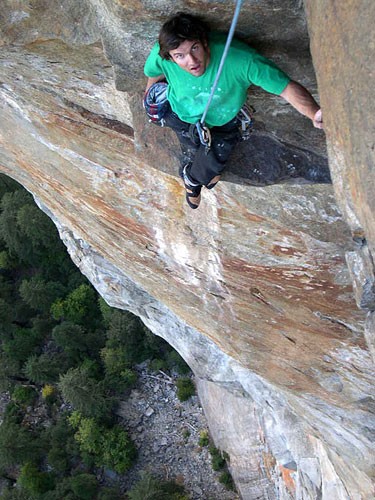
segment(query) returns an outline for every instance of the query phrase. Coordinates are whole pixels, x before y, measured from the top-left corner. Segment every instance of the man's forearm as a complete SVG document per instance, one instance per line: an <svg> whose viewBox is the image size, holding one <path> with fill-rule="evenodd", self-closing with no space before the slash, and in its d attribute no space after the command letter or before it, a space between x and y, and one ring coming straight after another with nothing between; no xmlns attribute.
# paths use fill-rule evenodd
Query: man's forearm
<svg viewBox="0 0 375 500"><path fill-rule="evenodd" d="M147 81L145 92L155 83L165 80L165 74L164 76L163 74L156 77L149 77Z"/></svg>
<svg viewBox="0 0 375 500"><path fill-rule="evenodd" d="M307 89L298 83L293 81L291 81L280 95L282 97L294 107L298 111L312 120L315 127L322 128L322 121L317 118L319 115L321 118L321 113L319 113L320 107L316 102L312 96L307 90Z"/></svg>

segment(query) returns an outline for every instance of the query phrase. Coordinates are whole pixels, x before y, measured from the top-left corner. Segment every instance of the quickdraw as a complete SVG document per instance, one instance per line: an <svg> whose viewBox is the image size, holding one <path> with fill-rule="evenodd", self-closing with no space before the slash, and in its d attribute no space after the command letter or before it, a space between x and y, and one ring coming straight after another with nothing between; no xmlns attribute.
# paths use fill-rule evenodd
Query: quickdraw
<svg viewBox="0 0 375 500"><path fill-rule="evenodd" d="M243 141L245 141L249 139L253 124L253 115L255 112L254 108L246 104L244 105L243 105L239 112L237 116L241 122L241 137Z"/></svg>

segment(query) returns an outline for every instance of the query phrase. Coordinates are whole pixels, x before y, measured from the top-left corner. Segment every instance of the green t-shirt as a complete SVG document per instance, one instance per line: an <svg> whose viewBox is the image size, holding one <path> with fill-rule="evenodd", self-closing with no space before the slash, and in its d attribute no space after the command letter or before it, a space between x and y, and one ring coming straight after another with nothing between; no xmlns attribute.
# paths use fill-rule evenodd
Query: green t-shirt
<svg viewBox="0 0 375 500"><path fill-rule="evenodd" d="M258 86L271 93L280 94L285 88L291 79L272 62L261 55L244 43L234 39L231 44L217 88L206 117L206 123L209 127L223 125L234 118L246 100L248 87L252 84ZM211 35L209 39L210 53L210 62L203 75L197 77L184 70L171 60L164 60L159 55L159 43L155 44L145 64L144 70L146 77L155 77L164 74L169 85L168 92L168 99L172 109L178 116L182 120L189 123L195 123L201 118L208 100L217 73L227 36L217 33Z"/></svg>

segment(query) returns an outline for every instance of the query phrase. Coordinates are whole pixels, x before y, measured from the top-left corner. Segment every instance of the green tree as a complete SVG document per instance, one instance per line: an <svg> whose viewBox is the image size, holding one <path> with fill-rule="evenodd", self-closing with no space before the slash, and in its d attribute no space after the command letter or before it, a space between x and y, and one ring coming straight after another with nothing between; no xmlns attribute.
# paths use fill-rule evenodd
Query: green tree
<svg viewBox="0 0 375 500"><path fill-rule="evenodd" d="M188 496L183 492L185 491L183 486L179 485L173 481L165 481L155 478L150 473L143 472L140 479L127 494L129 500L188 500Z"/></svg>
<svg viewBox="0 0 375 500"><path fill-rule="evenodd" d="M144 338L143 342L145 350L149 357L156 357L163 358L170 352L174 349L162 338L152 333L146 326L142 324L144 334Z"/></svg>
<svg viewBox="0 0 375 500"><path fill-rule="evenodd" d="M86 338L86 332L83 327L68 321L65 321L54 328L52 332L52 337L56 344L61 347L74 364L81 361L88 355L88 348Z"/></svg>
<svg viewBox="0 0 375 500"><path fill-rule="evenodd" d="M213 470L217 471L221 469L225 466L225 460L220 450L218 449L213 445L209 446L209 451L211 455L211 461Z"/></svg>
<svg viewBox="0 0 375 500"><path fill-rule="evenodd" d="M107 328L109 327L112 316L115 309L108 305L102 297L99 297L98 302L99 309L101 313L103 322L105 327Z"/></svg>
<svg viewBox="0 0 375 500"><path fill-rule="evenodd" d="M147 359L149 352L145 349L144 342L144 326L140 320L140 319L130 313L116 309L113 309L112 314L107 316L107 322L108 326L107 331L107 339L106 348L115 349L122 348L123 361L129 366Z"/></svg>
<svg viewBox="0 0 375 500"><path fill-rule="evenodd" d="M81 473L70 478L70 486L72 491L78 499L87 500L91 500L96 497L96 493L99 487L98 483L94 475L85 473Z"/></svg>
<svg viewBox="0 0 375 500"><path fill-rule="evenodd" d="M7 405L4 412L3 417L3 421L7 423L11 422L18 425L21 424L23 419L24 413L23 409L14 401L10 401Z"/></svg>
<svg viewBox="0 0 375 500"><path fill-rule="evenodd" d="M100 349L103 345L105 341L103 334L99 331L90 331L70 321L65 321L54 328L52 332L52 337L57 345L62 348L72 362L76 364L83 361L86 357L93 358L98 358Z"/></svg>
<svg viewBox="0 0 375 500"><path fill-rule="evenodd" d="M71 261L52 221L36 206L32 197L27 191L21 187L11 192L7 192L1 197L0 212L0 238L6 246L0 249L8 252L7 261L11 262L15 257L22 263L39 269L47 280L59 276L59 280L65 284L70 280L72 274L80 275Z"/></svg>
<svg viewBox="0 0 375 500"><path fill-rule="evenodd" d="M47 472L41 472L36 465L28 461L26 464L22 466L17 482L18 485L30 495L30 498L38 498L45 492L54 488L54 478L52 474Z"/></svg>
<svg viewBox="0 0 375 500"><path fill-rule="evenodd" d="M16 255L21 261L32 265L35 259L32 245L25 244L25 236L18 224L17 219L17 215L20 209L25 205L32 206L32 197L24 190L19 190L9 193L5 193L2 198L0 206L1 210L0 219L0 238L2 238L6 245L11 256Z"/></svg>
<svg viewBox="0 0 375 500"><path fill-rule="evenodd" d="M35 276L30 279L22 281L19 290L21 298L31 307L36 310L46 313L50 312L51 305L60 297L62 297L65 291L65 287L61 284L57 282L47 282L39 276Z"/></svg>
<svg viewBox="0 0 375 500"><path fill-rule="evenodd" d="M46 339L50 337L52 329L56 324L56 323L51 317L41 316L36 316L31 319L32 328L35 333L42 339Z"/></svg>
<svg viewBox="0 0 375 500"><path fill-rule="evenodd" d="M47 491L43 496L41 500L78 500L76 495L73 492L71 488L71 477L67 477L62 479L58 481L54 490ZM26 499L29 500L31 499Z"/></svg>
<svg viewBox="0 0 375 500"><path fill-rule="evenodd" d="M1 332L5 332L11 327L13 315L10 307L8 302L7 302L2 298L0 298L0 324Z"/></svg>
<svg viewBox="0 0 375 500"><path fill-rule="evenodd" d="M129 369L125 369L118 374L107 373L103 381L104 386L114 393L116 395L123 395L124 391L128 390L134 386L137 380L137 373L133 370Z"/></svg>
<svg viewBox="0 0 375 500"><path fill-rule="evenodd" d="M0 201L1 199L5 193L12 192L16 190L22 189L22 187L18 182L14 180L10 177L4 174L0 174Z"/></svg>
<svg viewBox="0 0 375 500"><path fill-rule="evenodd" d="M96 293L92 287L86 284L82 284L74 290L64 299L59 299L52 304L51 309L52 314L55 319L60 320L64 319L80 325L91 327L95 327L99 321L100 317L100 312L98 306Z"/></svg>
<svg viewBox="0 0 375 500"><path fill-rule="evenodd" d="M48 280L58 275L61 281L65 281L71 270L75 269L58 234L57 230L51 219L41 210L36 205L32 199L27 204L21 207L17 213L17 225L28 245L32 246L33 252L33 257L32 264L39 269Z"/></svg>
<svg viewBox="0 0 375 500"><path fill-rule="evenodd" d="M126 352L124 347L120 346L121 347L106 347L101 350L101 357L104 363L105 375L105 385L117 393L120 393L133 386L137 380L137 376L136 372L130 369L130 364L127 360Z"/></svg>
<svg viewBox="0 0 375 500"><path fill-rule="evenodd" d="M103 386L103 391L105 386L102 382L103 374L103 368L102 364L95 359L90 358L86 357L83 361L80 366L81 370L85 371L88 377L89 377L98 381L100 381Z"/></svg>
<svg viewBox="0 0 375 500"><path fill-rule="evenodd" d="M219 482L224 485L224 486L227 490L231 490L234 491L235 489L235 485L232 477L229 471L223 471L219 477Z"/></svg>
<svg viewBox="0 0 375 500"><path fill-rule="evenodd" d="M172 350L166 353L166 360L168 364L169 369L175 369L179 374L186 375L190 373L191 371L189 366L179 354L176 350Z"/></svg>
<svg viewBox="0 0 375 500"><path fill-rule="evenodd" d="M185 401L195 394L195 386L193 382L190 378L186 377L183 377L178 379L176 383L177 389L177 396L180 401Z"/></svg>
<svg viewBox="0 0 375 500"><path fill-rule="evenodd" d="M1 500L30 500L30 496L29 495L26 491L16 488L12 487L8 487L3 490L2 493Z"/></svg>
<svg viewBox="0 0 375 500"><path fill-rule="evenodd" d="M101 489L98 495L98 500L124 500L125 497L115 488L111 487L106 487Z"/></svg>
<svg viewBox="0 0 375 500"><path fill-rule="evenodd" d="M154 500L158 498L162 495L163 491L162 492L161 482L151 475L151 474L143 472L138 482L133 486L131 490L127 492L128 500Z"/></svg>
<svg viewBox="0 0 375 500"><path fill-rule="evenodd" d="M101 357L104 363L105 369L108 374L113 375L117 375L130 367L130 363L127 360L125 348L122 346L117 347L104 347L101 351Z"/></svg>
<svg viewBox="0 0 375 500"><path fill-rule="evenodd" d="M84 418L78 412L74 412L69 419L72 427L76 429L75 438L80 445L80 449L84 456L91 455L94 459L96 466L105 466L114 470L119 473L123 473L131 467L134 462L136 455L136 449L128 434L123 428L118 425L113 426L109 429L99 424L92 418Z"/></svg>
<svg viewBox="0 0 375 500"><path fill-rule="evenodd" d="M46 430L46 434L45 438L49 445L49 450L47 456L47 462L50 467L52 467L53 471L59 474L65 474L79 461L79 450L78 445L74 437L74 431L64 414L57 419L56 423Z"/></svg>
<svg viewBox="0 0 375 500"><path fill-rule="evenodd" d="M29 199L27 203L19 208L17 215L17 223L22 233L32 244L38 255L43 256L44 251L48 250L50 251L56 249L57 233L55 226L49 217L41 210L35 204L32 199Z"/></svg>
<svg viewBox="0 0 375 500"><path fill-rule="evenodd" d="M35 383L41 384L55 382L58 380L60 374L64 373L66 366L66 359L60 354L55 353L53 354L48 354L44 353L39 356L35 354L28 358L23 369L25 376L31 381Z"/></svg>
<svg viewBox="0 0 375 500"><path fill-rule="evenodd" d="M112 376L125 368L125 366L130 367L135 363L141 362L149 358L153 359L153 365L162 367L164 369L174 369L183 374L189 373L190 369L178 353L163 339L155 335L142 323L140 319L129 312L109 307L101 298L99 304L105 326L107 329L107 340L105 348L102 352L102 356L105 363L107 374Z"/></svg>
<svg viewBox="0 0 375 500"><path fill-rule="evenodd" d="M102 460L104 465L114 470L120 474L122 474L132 466L136 457L136 449L127 432L123 428L117 425L104 432L102 443L103 448L102 451Z"/></svg>
<svg viewBox="0 0 375 500"><path fill-rule="evenodd" d="M5 250L0 250L0 270L8 270L12 267L11 260L7 251Z"/></svg>
<svg viewBox="0 0 375 500"><path fill-rule="evenodd" d="M207 430L200 431L200 432L198 444L199 446L204 447L209 445L209 435Z"/></svg>
<svg viewBox="0 0 375 500"><path fill-rule="evenodd" d="M14 360L20 362L21 364L25 362L29 356L35 353L38 347L40 347L41 341L40 335L32 329L22 328L15 327L13 331L12 338L5 340L2 345L3 351L9 358Z"/></svg>
<svg viewBox="0 0 375 500"><path fill-rule="evenodd" d="M43 495L42 500L91 500L97 498L97 494L100 488L95 476L86 473L82 473L62 479L58 482L55 489L47 492Z"/></svg>
<svg viewBox="0 0 375 500"><path fill-rule="evenodd" d="M58 241L56 229L52 222L36 205L31 195L25 189L20 189L13 192L4 194L1 201L0 228L0 236L4 241L9 252L10 256L16 256L23 263L33 266L40 266L52 259L56 259L59 254L58 249L62 243Z"/></svg>
<svg viewBox="0 0 375 500"><path fill-rule="evenodd" d="M14 297L14 300L12 304L12 309L13 317L12 322L16 325L21 327L30 328L31 323L32 319L35 315L35 311L27 304L23 301L18 298L20 297Z"/></svg>
<svg viewBox="0 0 375 500"><path fill-rule="evenodd" d="M4 392L10 390L13 385L18 381L22 381L27 382L25 378L19 376L20 368L19 362L13 359L11 359L5 354L0 351L0 391Z"/></svg>
<svg viewBox="0 0 375 500"><path fill-rule="evenodd" d="M7 303L11 302L12 298L12 294L13 286L12 282L5 276L7 275L0 275L0 294L1 300L2 300L6 303ZM0 316L0 320L1 322L1 318Z"/></svg>
<svg viewBox="0 0 375 500"><path fill-rule="evenodd" d="M85 416L100 419L105 417L112 410L113 404L113 400L106 395L101 384L97 381L89 377L84 369L80 368L72 368L60 377L59 387L63 395L63 399L71 404L77 410Z"/></svg>
<svg viewBox="0 0 375 500"><path fill-rule="evenodd" d="M0 426L0 468L4 469L23 464L28 461L34 462L40 458L42 443L37 441L31 433L21 426L13 421L4 421Z"/></svg>
<svg viewBox="0 0 375 500"><path fill-rule="evenodd" d="M35 389L29 386L21 385L16 385L12 392L12 400L21 405L27 406L32 405L35 400L37 396Z"/></svg>
<svg viewBox="0 0 375 500"><path fill-rule="evenodd" d="M92 455L99 458L102 454L102 446L103 428L98 424L94 418L86 418L81 415L80 412L75 411L68 419L72 427L76 432L74 436L80 447L81 452Z"/></svg>

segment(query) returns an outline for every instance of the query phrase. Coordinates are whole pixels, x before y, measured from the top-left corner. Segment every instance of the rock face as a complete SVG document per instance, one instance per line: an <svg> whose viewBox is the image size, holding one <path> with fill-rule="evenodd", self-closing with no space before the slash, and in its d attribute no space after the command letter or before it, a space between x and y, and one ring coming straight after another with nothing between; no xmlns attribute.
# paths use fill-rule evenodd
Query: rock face
<svg viewBox="0 0 375 500"><path fill-rule="evenodd" d="M281 498L368 499L373 497L373 366L369 350L374 348L373 314L374 197L373 99L364 104L371 77L352 85L352 75L344 63L354 42L356 49L349 63L360 68L374 47L373 39L340 38L348 23L369 34L374 4L367 0L357 10L354 0L339 8L337 2L305 2L327 132L328 151L335 190L329 183L325 136L279 98L251 88L249 100L257 110L256 129L249 141L238 146L222 181L214 191L205 191L200 209L193 212L187 207L178 175L178 146L172 132L147 124L140 103L143 85L142 66L162 21L171 13L182 9L205 14L215 27L228 29L233 9L230 2L87 0L78 3L71 0L21 2L8 0L1 10L0 55L0 169L23 184L55 222L74 261L111 305L132 310L155 334L163 336L187 360L198 378L200 395L216 443L230 454L233 475L243 498ZM304 12L300 0L244 2L237 32L317 95Z"/></svg>

